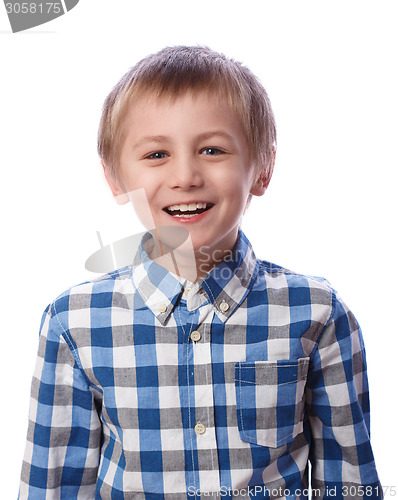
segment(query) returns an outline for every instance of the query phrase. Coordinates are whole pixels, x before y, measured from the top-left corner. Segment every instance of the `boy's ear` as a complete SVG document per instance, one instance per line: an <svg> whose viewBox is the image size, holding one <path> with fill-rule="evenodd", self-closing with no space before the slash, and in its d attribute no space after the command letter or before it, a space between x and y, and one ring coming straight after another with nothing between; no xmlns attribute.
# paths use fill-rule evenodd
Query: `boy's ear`
<svg viewBox="0 0 398 500"><path fill-rule="evenodd" d="M112 174L109 169L106 165L104 159L101 159L101 163L103 167L105 177L115 199L118 204L125 204L130 201L128 196L124 189L120 187L119 183Z"/></svg>
<svg viewBox="0 0 398 500"><path fill-rule="evenodd" d="M268 169L262 170L253 184L250 193L256 196L262 196L265 192L270 182L272 175L275 162L276 151L274 147L270 164Z"/></svg>
<svg viewBox="0 0 398 500"><path fill-rule="evenodd" d="M270 182L271 175L266 175L266 172L262 171L258 176L256 180L253 183L250 193L251 194L255 196L262 196L265 192Z"/></svg>

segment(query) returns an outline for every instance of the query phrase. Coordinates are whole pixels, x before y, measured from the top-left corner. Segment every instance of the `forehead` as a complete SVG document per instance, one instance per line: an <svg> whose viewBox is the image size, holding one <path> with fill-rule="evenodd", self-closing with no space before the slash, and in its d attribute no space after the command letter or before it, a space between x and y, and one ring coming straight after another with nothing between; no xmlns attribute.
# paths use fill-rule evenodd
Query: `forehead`
<svg viewBox="0 0 398 500"><path fill-rule="evenodd" d="M141 93L132 97L127 107L125 123L127 128L133 127L139 132L148 127L160 128L164 125L171 130L178 127L178 125L185 126L190 129L199 129L211 126L216 126L229 129L238 135L243 133L242 120L238 112L227 97L205 91L197 92L188 91L180 95L163 94L159 96L152 92Z"/></svg>

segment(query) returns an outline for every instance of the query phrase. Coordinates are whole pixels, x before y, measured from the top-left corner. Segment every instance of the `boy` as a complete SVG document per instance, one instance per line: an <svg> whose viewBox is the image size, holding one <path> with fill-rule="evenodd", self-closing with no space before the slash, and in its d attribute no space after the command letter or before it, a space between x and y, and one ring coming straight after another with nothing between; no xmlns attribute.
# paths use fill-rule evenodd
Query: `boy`
<svg viewBox="0 0 398 500"><path fill-rule="evenodd" d="M309 462L312 466L312 498L383 498L369 439L369 404L364 345L357 320L325 279L302 276L257 258L239 223L252 195L261 196L269 184L274 164L276 137L274 118L267 94L254 75L244 66L204 47L169 47L142 60L121 79L106 100L100 125L98 147L106 177L115 197L122 203L131 198L139 216L150 232L145 234L133 264L68 290L48 306L43 316L37 365L33 381L29 431L20 487L20 499L108 499L267 498L308 499ZM178 245L175 240L179 230L186 230L186 242ZM145 192L145 202L139 205L137 193Z"/></svg>

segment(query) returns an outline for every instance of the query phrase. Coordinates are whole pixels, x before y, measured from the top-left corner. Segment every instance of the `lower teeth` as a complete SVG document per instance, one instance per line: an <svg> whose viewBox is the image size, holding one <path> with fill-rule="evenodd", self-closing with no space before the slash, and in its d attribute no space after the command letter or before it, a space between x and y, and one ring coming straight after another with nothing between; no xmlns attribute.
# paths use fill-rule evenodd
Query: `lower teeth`
<svg viewBox="0 0 398 500"><path fill-rule="evenodd" d="M184 215L175 214L177 215L173 215L173 217L177 217L190 218L195 216L199 214L182 214Z"/></svg>

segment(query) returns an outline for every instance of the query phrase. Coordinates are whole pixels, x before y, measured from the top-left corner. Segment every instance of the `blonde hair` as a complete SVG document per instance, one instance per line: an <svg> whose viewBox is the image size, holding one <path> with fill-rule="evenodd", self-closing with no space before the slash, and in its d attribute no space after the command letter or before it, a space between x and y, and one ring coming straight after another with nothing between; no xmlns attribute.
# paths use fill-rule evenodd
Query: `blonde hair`
<svg viewBox="0 0 398 500"><path fill-rule="evenodd" d="M117 167L124 134L124 123L127 111L134 99L138 99L150 94L158 98L166 97L175 100L189 91L194 93L206 92L225 100L238 115L249 145L257 176L261 174L267 183L272 175L276 142L276 130L275 121L268 94L256 76L243 64L203 46L175 46L165 48L141 60L124 75L111 91L104 102L98 135L98 154L103 160L110 174L117 179Z"/></svg>

